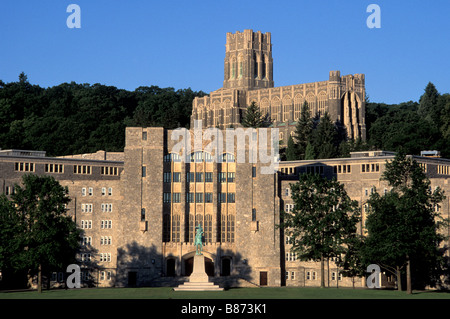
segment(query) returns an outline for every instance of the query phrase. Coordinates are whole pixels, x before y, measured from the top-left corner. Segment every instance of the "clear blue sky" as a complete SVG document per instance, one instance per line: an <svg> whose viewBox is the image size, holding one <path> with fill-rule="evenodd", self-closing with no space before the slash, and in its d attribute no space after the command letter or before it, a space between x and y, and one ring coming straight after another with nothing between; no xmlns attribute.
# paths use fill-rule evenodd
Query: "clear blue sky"
<svg viewBox="0 0 450 319"><path fill-rule="evenodd" d="M329 70L340 70L342 74L364 73L366 77L366 90L373 102L397 103L411 100L417 101L430 80L442 94L450 92L450 0L419 1L409 0L380 0L252 1L239 0L179 1L43 0L36 1L12 0L1 0L0 5L0 79L6 82L17 81L20 72L25 72L30 82L45 87L73 81L80 83L99 83L129 90L142 86L156 85L161 87L188 88L209 92L222 87L226 33L249 29L272 33L275 86L280 86L327 80ZM373 2L381 7L381 29L369 29L366 24L367 6ZM67 6L73 3L81 7L81 29L67 28Z"/></svg>

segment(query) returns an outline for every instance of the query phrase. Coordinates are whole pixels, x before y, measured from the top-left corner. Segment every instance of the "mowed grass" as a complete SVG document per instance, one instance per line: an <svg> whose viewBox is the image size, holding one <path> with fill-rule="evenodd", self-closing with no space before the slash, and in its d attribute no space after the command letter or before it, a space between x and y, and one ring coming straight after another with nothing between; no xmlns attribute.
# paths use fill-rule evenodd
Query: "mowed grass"
<svg viewBox="0 0 450 319"><path fill-rule="evenodd" d="M215 292L189 292L173 291L172 288L165 287L159 288L101 288L63 289L45 290L41 293L34 291L10 292L0 292L0 299L450 299L450 293L446 292L426 291L415 291L410 295L403 291L368 289L334 288L302 288L280 287L248 288L232 288L227 290Z"/></svg>

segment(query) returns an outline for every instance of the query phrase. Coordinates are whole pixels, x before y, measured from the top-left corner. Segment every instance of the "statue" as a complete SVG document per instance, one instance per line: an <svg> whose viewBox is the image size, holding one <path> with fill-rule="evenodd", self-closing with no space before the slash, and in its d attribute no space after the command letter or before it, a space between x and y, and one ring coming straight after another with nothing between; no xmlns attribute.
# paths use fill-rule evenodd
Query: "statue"
<svg viewBox="0 0 450 319"><path fill-rule="evenodd" d="M203 232L202 226L200 224L195 228L196 230L196 232L194 244L196 247L196 255L202 255L203 244L202 240Z"/></svg>

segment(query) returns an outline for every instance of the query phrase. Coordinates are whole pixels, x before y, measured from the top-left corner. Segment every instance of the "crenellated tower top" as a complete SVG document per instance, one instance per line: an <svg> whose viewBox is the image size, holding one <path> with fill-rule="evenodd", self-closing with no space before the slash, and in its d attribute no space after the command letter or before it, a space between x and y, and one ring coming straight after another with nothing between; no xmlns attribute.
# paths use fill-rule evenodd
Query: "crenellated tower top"
<svg viewBox="0 0 450 319"><path fill-rule="evenodd" d="M273 74L273 65L272 52L271 35L269 32L265 33L258 31L254 33L252 29L248 29L243 32L227 33L226 40L226 47L224 69L224 88L232 88L249 90L250 89L269 88L274 87Z"/></svg>

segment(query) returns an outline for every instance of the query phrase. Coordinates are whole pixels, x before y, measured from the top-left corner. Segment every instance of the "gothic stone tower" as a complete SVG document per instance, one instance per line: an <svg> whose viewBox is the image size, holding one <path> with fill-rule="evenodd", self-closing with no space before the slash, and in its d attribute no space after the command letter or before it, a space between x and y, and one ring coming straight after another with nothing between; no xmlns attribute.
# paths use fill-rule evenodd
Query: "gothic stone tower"
<svg viewBox="0 0 450 319"><path fill-rule="evenodd" d="M235 88L247 90L258 88L270 88L274 86L273 77L273 66L271 37L270 33L253 32L252 30L244 30L243 34L239 32L235 34L227 33L225 58L224 67L224 77L223 88Z"/></svg>
<svg viewBox="0 0 450 319"><path fill-rule="evenodd" d="M191 129L195 120L200 121L202 128L217 127L222 129L239 126L248 106L253 102L257 104L263 114L269 114L274 122L274 127L278 127L280 131L280 139L287 143L289 135L294 131L296 122L300 115L301 106L306 101L313 116L321 116L327 111L333 122L338 122L347 129L348 138L366 140L365 115L365 74L345 75L341 76L340 71L330 71L328 80L280 87L274 87L271 34L244 30L245 32L227 33L225 57L224 62L224 76L223 87L202 98L194 98L191 119Z"/></svg>

